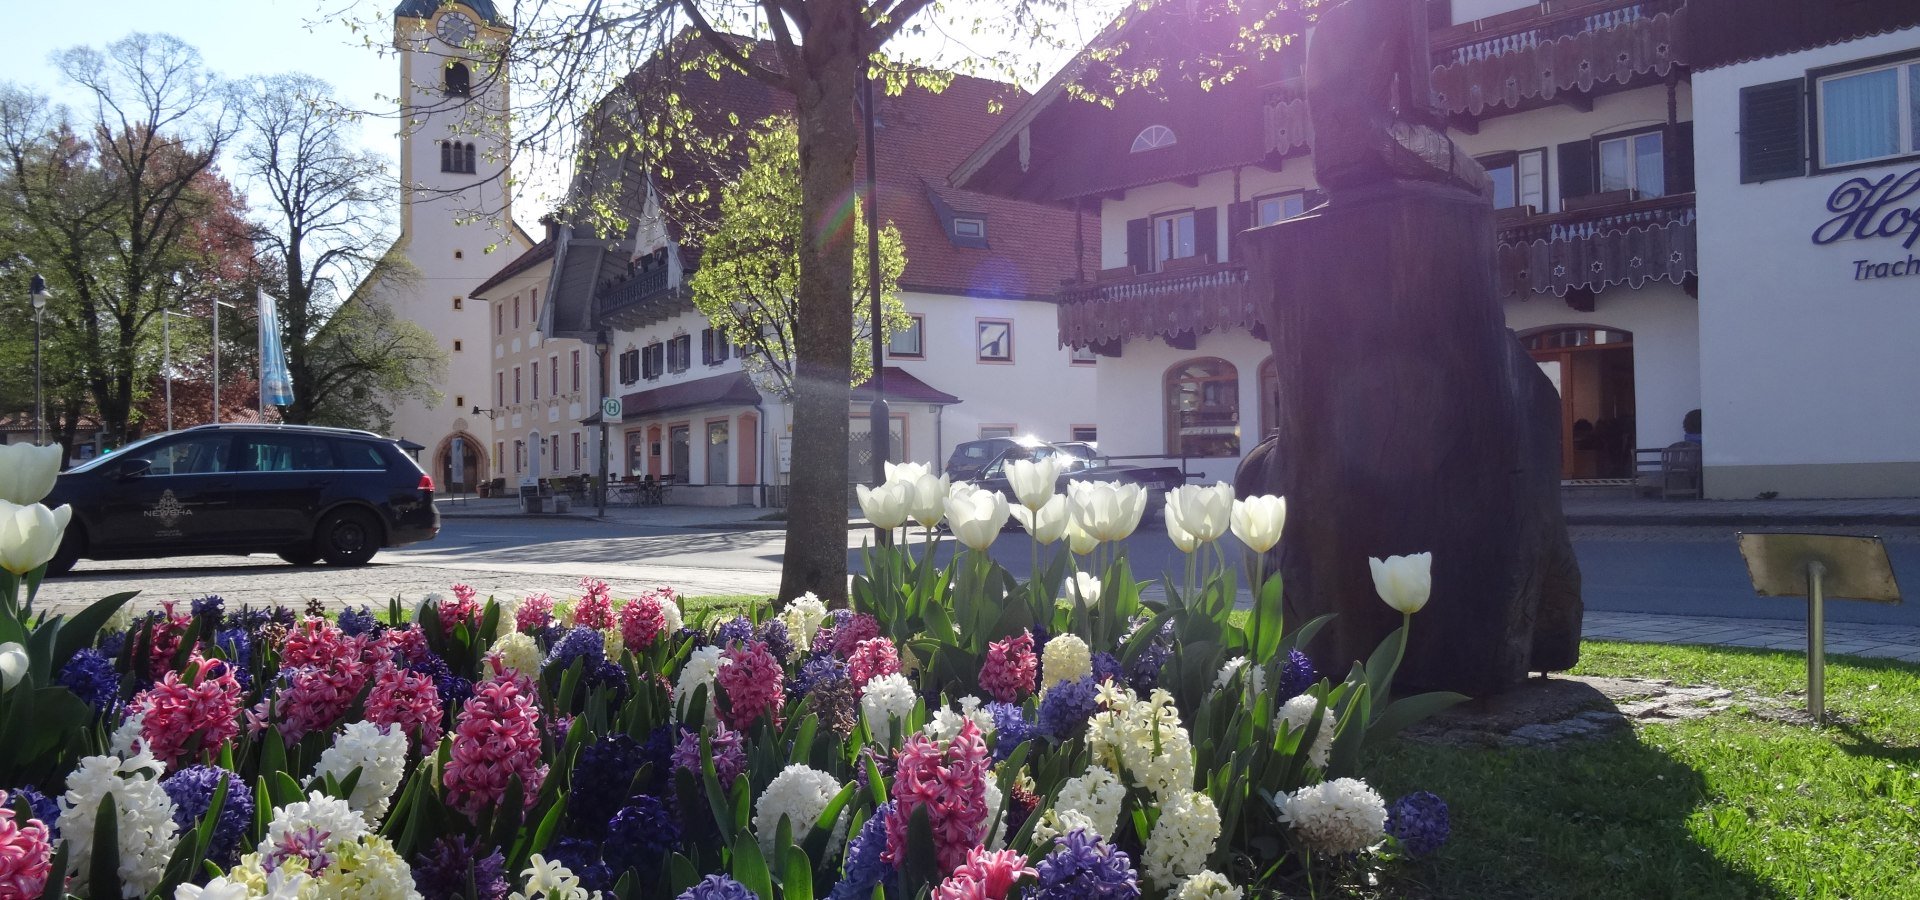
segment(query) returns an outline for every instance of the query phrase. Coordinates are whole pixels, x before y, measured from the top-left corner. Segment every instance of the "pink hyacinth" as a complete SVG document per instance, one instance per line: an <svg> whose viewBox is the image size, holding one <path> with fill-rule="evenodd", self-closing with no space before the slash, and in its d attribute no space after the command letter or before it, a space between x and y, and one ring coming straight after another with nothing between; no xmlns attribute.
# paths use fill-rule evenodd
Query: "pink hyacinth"
<svg viewBox="0 0 1920 900"><path fill-rule="evenodd" d="M580 583L585 594L575 608L573 624L600 630L605 630L614 627L615 622L611 602L611 589L604 581L584 577Z"/></svg>
<svg viewBox="0 0 1920 900"><path fill-rule="evenodd" d="M1038 660L1033 650L1034 642L1030 631L1024 631L1019 635L991 643L979 676L980 688L1000 702L1015 702L1034 690L1038 668Z"/></svg>
<svg viewBox="0 0 1920 900"><path fill-rule="evenodd" d="M629 601L619 609L619 624L623 641L628 650L637 653L647 650L665 629L666 618L660 601L649 596Z"/></svg>
<svg viewBox="0 0 1920 900"><path fill-rule="evenodd" d="M424 633L415 622L404 627L387 629L369 645L367 657L377 665L389 664L403 666L410 666L430 660L433 654Z"/></svg>
<svg viewBox="0 0 1920 900"><path fill-rule="evenodd" d="M442 711L440 698L433 677L389 665L381 667L366 701L366 720L378 724L395 726L411 740L416 748L429 754L439 743L442 732Z"/></svg>
<svg viewBox="0 0 1920 900"><path fill-rule="evenodd" d="M218 661L205 661L196 654L190 659L188 670L196 673L191 681L183 680L178 672L169 672L150 688L135 697L131 705L132 713L144 713L141 731L142 744L158 759L175 769L184 761L202 759L236 737L239 732L242 692L230 666Z"/></svg>
<svg viewBox="0 0 1920 900"><path fill-rule="evenodd" d="M457 627L462 624L468 625L470 629L477 629L480 624L480 616L482 605L478 599L478 592L470 586L463 584L455 584L450 587L455 598L451 603L444 601L437 604L435 609L445 635L451 636Z"/></svg>
<svg viewBox="0 0 1920 900"><path fill-rule="evenodd" d="M1013 850L989 851L976 847L969 850L966 862L934 889L933 900L1006 900L1016 882L1023 878L1037 876L1037 872L1028 866L1027 858Z"/></svg>
<svg viewBox="0 0 1920 900"><path fill-rule="evenodd" d="M725 702L722 708L723 719L731 728L744 731L764 714L772 717L777 723L785 700L783 686L783 670L764 642L756 640L743 647L737 644L724 651L723 657L731 664L721 666L716 674Z"/></svg>
<svg viewBox="0 0 1920 900"><path fill-rule="evenodd" d="M834 641L832 650L835 655L843 659L848 659L860 643L879 636L880 630L877 620L872 614L855 614L846 623L835 630L833 634Z"/></svg>
<svg viewBox="0 0 1920 900"><path fill-rule="evenodd" d="M958 734L943 747L921 733L910 736L900 751L892 788L895 807L885 821L888 842L882 859L897 866L903 857L909 822L916 807L925 807L932 827L937 863L941 871L953 871L967 861L968 851L979 848L987 836L986 794L989 775L989 753L977 725L969 718L963 721Z"/></svg>
<svg viewBox="0 0 1920 900"><path fill-rule="evenodd" d="M281 665L286 668L321 665L345 656L360 657L366 645L363 637L348 637L333 623L320 616L308 616L294 626L284 641L280 654Z"/></svg>
<svg viewBox="0 0 1920 900"><path fill-rule="evenodd" d="M154 621L151 633L150 653L148 659L148 677L156 680L172 669L173 660L184 637L192 628L193 620L190 615L174 612L174 601L165 601L160 615Z"/></svg>
<svg viewBox="0 0 1920 900"><path fill-rule="evenodd" d="M544 592L535 592L524 598L515 613L515 630L526 633L536 633L544 630L554 623L553 611L555 603L552 597Z"/></svg>
<svg viewBox="0 0 1920 900"><path fill-rule="evenodd" d="M15 822L15 813L7 793L0 790L0 898L37 898L43 895L51 869L51 849L46 825L37 819L27 819L24 824Z"/></svg>
<svg viewBox="0 0 1920 900"><path fill-rule="evenodd" d="M538 792L548 772L542 760L539 711L530 697L525 694L519 681L503 679L481 682L459 716L449 762L444 775L448 804L472 817L503 801L512 778L518 776L524 797L531 798Z"/></svg>
<svg viewBox="0 0 1920 900"><path fill-rule="evenodd" d="M287 685L272 702L281 717L280 731L289 741L297 741L311 732L331 729L347 712L370 676L370 666L357 656L341 656L322 664L282 669Z"/></svg>
<svg viewBox="0 0 1920 900"><path fill-rule="evenodd" d="M860 642L848 657L848 674L856 691L862 691L869 680L883 676L900 672L901 666L897 650L889 638L877 637Z"/></svg>

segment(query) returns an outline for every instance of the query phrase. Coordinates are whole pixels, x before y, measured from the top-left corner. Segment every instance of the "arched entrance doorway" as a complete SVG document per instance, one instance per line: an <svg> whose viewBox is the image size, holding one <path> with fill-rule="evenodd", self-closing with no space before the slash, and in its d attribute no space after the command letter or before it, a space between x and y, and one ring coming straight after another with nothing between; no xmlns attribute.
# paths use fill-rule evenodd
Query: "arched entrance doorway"
<svg viewBox="0 0 1920 900"><path fill-rule="evenodd" d="M487 481L486 458L479 440L469 433L459 432L445 438L435 450L433 470L437 485L444 491L450 493L474 493L477 484Z"/></svg>
<svg viewBox="0 0 1920 900"><path fill-rule="evenodd" d="M527 480L535 482L539 481L543 475L543 465L546 446L541 432L535 431L529 434L527 441L528 454L527 473Z"/></svg>
<svg viewBox="0 0 1920 900"><path fill-rule="evenodd" d="M1560 393L1564 479L1605 479L1633 477L1636 428L1632 333L1599 325L1577 324L1535 328L1519 335L1523 344Z"/></svg>

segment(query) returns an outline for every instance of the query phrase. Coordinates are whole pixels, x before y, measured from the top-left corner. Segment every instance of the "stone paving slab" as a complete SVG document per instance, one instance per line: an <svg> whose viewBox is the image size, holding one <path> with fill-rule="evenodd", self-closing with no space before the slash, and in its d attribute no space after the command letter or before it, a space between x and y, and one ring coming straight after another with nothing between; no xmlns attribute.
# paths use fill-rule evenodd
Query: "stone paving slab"
<svg viewBox="0 0 1920 900"><path fill-rule="evenodd" d="M1678 500L1582 494L1565 496L1562 504L1570 524L1583 525L1797 525L1920 525L1920 498L1725 500Z"/></svg>
<svg viewBox="0 0 1920 900"><path fill-rule="evenodd" d="M1585 614L1583 633L1585 638L1647 643L1697 644L1802 651L1806 646L1805 624L1781 621L1589 611ZM1826 643L1828 653L1920 662L1920 628L1880 625L1827 622Z"/></svg>

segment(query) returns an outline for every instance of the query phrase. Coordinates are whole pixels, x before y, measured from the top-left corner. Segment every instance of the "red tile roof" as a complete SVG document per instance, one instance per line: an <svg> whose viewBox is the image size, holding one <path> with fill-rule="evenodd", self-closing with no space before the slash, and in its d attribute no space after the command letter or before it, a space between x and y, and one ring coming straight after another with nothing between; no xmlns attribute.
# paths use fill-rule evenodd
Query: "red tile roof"
<svg viewBox="0 0 1920 900"><path fill-rule="evenodd" d="M554 251L554 240L549 236L504 266L480 285L469 291L469 296L479 299L485 299L488 292L542 262L552 258Z"/></svg>
<svg viewBox="0 0 1920 900"><path fill-rule="evenodd" d="M884 380L883 387L884 393L889 402L899 401L946 405L952 405L961 402L959 397L934 388L902 368L887 365L883 370ZM851 398L854 402L869 402L873 399L872 382L870 378L853 387Z"/></svg>

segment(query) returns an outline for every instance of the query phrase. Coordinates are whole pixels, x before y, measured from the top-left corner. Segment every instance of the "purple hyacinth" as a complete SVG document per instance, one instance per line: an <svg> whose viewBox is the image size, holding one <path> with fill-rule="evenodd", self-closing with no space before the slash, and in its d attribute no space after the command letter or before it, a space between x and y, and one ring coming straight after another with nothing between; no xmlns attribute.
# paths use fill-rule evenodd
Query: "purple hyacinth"
<svg viewBox="0 0 1920 900"><path fill-rule="evenodd" d="M602 859L602 846L599 838L566 837L559 840L549 848L546 856L564 866L579 878L582 886L588 890L606 892L611 890L618 877Z"/></svg>
<svg viewBox="0 0 1920 900"><path fill-rule="evenodd" d="M639 770L647 760L645 750L637 740L625 733L615 733L597 739L581 748L576 758L568 794L567 816L579 827L597 829L604 826L631 794L632 784Z"/></svg>
<svg viewBox="0 0 1920 900"><path fill-rule="evenodd" d="M1092 669L1097 682L1115 681L1124 681L1124 667L1113 654L1103 651L1091 654Z"/></svg>
<svg viewBox="0 0 1920 900"><path fill-rule="evenodd" d="M754 636L754 625L744 614L722 623L716 630L714 644L724 649L732 646L737 643L743 645L751 641Z"/></svg>
<svg viewBox="0 0 1920 900"><path fill-rule="evenodd" d="M343 633L349 637L376 633L381 627L369 606L363 605L356 609L350 607L342 611L338 617L338 626Z"/></svg>
<svg viewBox="0 0 1920 900"><path fill-rule="evenodd" d="M109 717L119 706L120 680L110 655L94 649L80 649L62 669L56 680L94 710L96 717Z"/></svg>
<svg viewBox="0 0 1920 900"><path fill-rule="evenodd" d="M761 900L753 892L740 883L725 875L719 874L710 874L678 896L677 900Z"/></svg>
<svg viewBox="0 0 1920 900"><path fill-rule="evenodd" d="M1297 649L1289 651L1287 662L1283 671L1280 701L1290 699L1303 693L1317 682L1318 676L1309 657Z"/></svg>
<svg viewBox="0 0 1920 900"><path fill-rule="evenodd" d="M1027 719L1023 708L1015 704L995 701L987 703L985 708L994 721L993 745L993 755L996 762L1004 762L1017 746L1035 736L1039 731L1035 724Z"/></svg>
<svg viewBox="0 0 1920 900"><path fill-rule="evenodd" d="M102 632L97 642L97 648L100 653L110 659L116 659L122 655L128 643L128 633L124 631Z"/></svg>
<svg viewBox="0 0 1920 900"><path fill-rule="evenodd" d="M1028 895L1028 900L1133 900L1142 894L1128 854L1079 828L1056 838L1056 848L1037 864L1038 883Z"/></svg>
<svg viewBox="0 0 1920 900"><path fill-rule="evenodd" d="M31 817L37 819L47 827L50 839L57 841L59 837L58 821L60 813L59 803L54 799L29 786L20 786L7 791L8 807L16 810L16 823L22 820L17 814L18 805L25 803L31 810Z"/></svg>
<svg viewBox="0 0 1920 900"><path fill-rule="evenodd" d="M207 620L208 627L217 628L221 624L224 599L216 595L207 595L191 601L191 613L194 618Z"/></svg>
<svg viewBox="0 0 1920 900"><path fill-rule="evenodd" d="M868 900L875 886L887 881L889 895L896 893L898 876L896 867L884 861L883 856L887 842L885 822L891 815L895 804L890 801L876 809L849 846L841 880L834 885L829 900Z"/></svg>
<svg viewBox="0 0 1920 900"><path fill-rule="evenodd" d="M783 662L790 658L794 649L785 623L778 619L771 619L761 625L757 634L758 639L765 642L775 658Z"/></svg>
<svg viewBox="0 0 1920 900"><path fill-rule="evenodd" d="M657 798L643 794L631 798L628 804L618 811L607 824L603 856L616 876L631 869L639 873L641 884L651 884L658 880L660 869L668 854L674 851L680 838L680 829L671 810Z"/></svg>
<svg viewBox="0 0 1920 900"><path fill-rule="evenodd" d="M717 723L715 732L709 740L716 773L724 789L730 790L736 779L746 771L747 761L740 732L728 729L723 723ZM687 730L672 753L674 768L688 770L699 780L703 769L700 751L701 736L699 732Z"/></svg>
<svg viewBox="0 0 1920 900"><path fill-rule="evenodd" d="M878 770L882 778L891 778L894 772L896 760L892 753L877 753L872 746L862 748L859 757L854 766L854 779L859 794L870 793L870 774L868 770L869 761Z"/></svg>
<svg viewBox="0 0 1920 900"><path fill-rule="evenodd" d="M505 900L512 888L505 877L504 857L497 847L482 858L464 836L441 837L425 852L414 858L413 873L416 888L425 900L466 900L470 884L476 900Z"/></svg>
<svg viewBox="0 0 1920 900"><path fill-rule="evenodd" d="M798 672L788 684L789 691L795 696L808 694L821 684L831 681L848 678L848 670L846 664L828 654L823 653L811 657L801 666Z"/></svg>
<svg viewBox="0 0 1920 900"><path fill-rule="evenodd" d="M211 837L207 858L223 866L230 866L237 860L240 844L254 820L254 797L244 780L225 770L213 766L197 765L182 769L162 779L161 786L173 802L175 823L183 833L197 827L211 806L214 792L224 779L226 786L226 794Z"/></svg>
<svg viewBox="0 0 1920 900"><path fill-rule="evenodd" d="M1401 797L1390 805L1386 833L1397 839L1402 847L1415 857L1432 853L1445 843L1450 833L1450 819L1447 805L1442 798L1430 792L1420 791Z"/></svg>
<svg viewBox="0 0 1920 900"><path fill-rule="evenodd" d="M1092 675L1074 681L1057 684L1050 688L1039 706L1038 728L1040 732L1058 740L1066 740L1084 734L1089 719L1098 709L1098 683Z"/></svg>
<svg viewBox="0 0 1920 900"><path fill-rule="evenodd" d="M584 660L583 675L591 675L605 659L605 640L601 633L589 627L577 626L570 630L554 644L544 664L545 671L564 673L576 660Z"/></svg>

